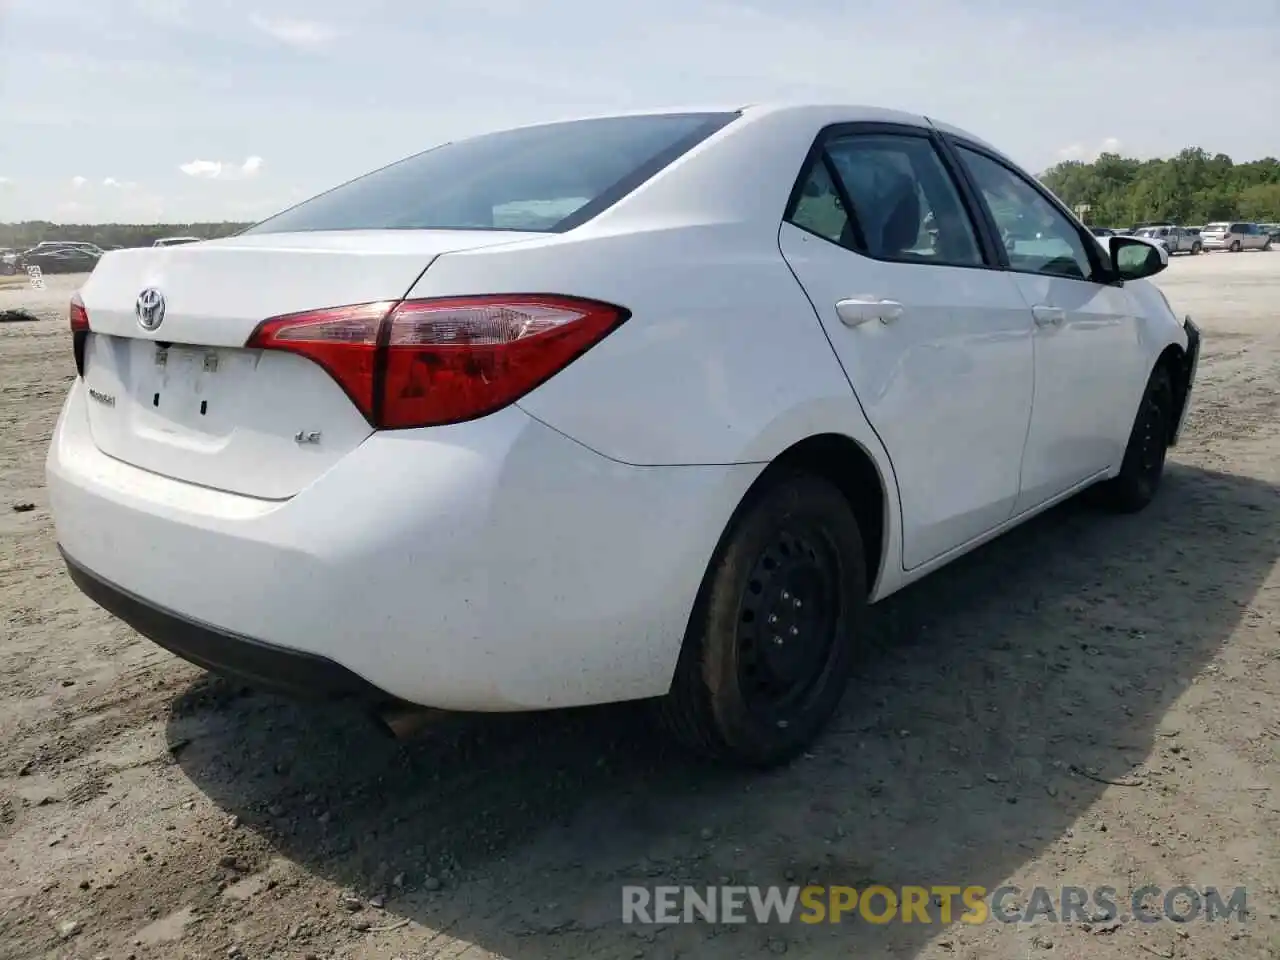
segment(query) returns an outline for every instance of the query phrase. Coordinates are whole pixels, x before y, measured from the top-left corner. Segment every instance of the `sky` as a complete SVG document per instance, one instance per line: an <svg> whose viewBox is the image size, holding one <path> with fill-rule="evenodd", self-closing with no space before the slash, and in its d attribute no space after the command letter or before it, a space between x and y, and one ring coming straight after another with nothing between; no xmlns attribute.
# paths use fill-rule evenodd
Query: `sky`
<svg viewBox="0 0 1280 960"><path fill-rule="evenodd" d="M1139 157L1166 156L1193 145L1241 160L1280 155L1280 0L1246 2L1053 0L526 0L0 0L0 220L168 222L259 219L348 179L449 139L530 122L654 107L729 106L776 100L875 105L921 113L956 124L993 143L1036 173L1062 159L1089 160L1105 149Z"/></svg>

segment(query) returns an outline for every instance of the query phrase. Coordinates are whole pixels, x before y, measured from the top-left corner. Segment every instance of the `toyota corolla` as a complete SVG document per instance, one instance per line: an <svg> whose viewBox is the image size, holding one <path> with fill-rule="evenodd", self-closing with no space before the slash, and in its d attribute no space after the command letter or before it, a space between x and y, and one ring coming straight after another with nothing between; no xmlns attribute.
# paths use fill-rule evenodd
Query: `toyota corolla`
<svg viewBox="0 0 1280 960"><path fill-rule="evenodd" d="M224 240L106 253L70 306L76 376L53 436L46 470L59 543L73 580L95 601L168 650L215 671L306 698L353 700L386 715L420 708L509 712L643 699L682 741L712 756L755 766L787 761L820 733L845 691L865 607L1079 491L1117 510L1139 510L1151 500L1186 416L1200 337L1147 279L1167 266L1167 252L1136 237L1097 238L1033 177L980 138L927 118L865 107L761 107L616 116L537 125L448 143L351 181Z"/></svg>

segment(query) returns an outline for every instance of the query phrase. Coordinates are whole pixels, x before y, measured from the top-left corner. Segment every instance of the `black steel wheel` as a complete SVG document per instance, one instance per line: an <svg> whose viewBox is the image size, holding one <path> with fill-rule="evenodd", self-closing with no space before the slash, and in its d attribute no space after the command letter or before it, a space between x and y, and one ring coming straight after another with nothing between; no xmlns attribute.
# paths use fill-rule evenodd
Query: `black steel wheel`
<svg viewBox="0 0 1280 960"><path fill-rule="evenodd" d="M849 502L835 486L820 477L789 473L765 479L742 506L723 537L706 575L687 633L670 693L659 703L659 717L680 741L705 755L753 766L770 766L790 760L816 738L838 706L849 677L857 633L866 603L867 581L862 539Z"/></svg>
<svg viewBox="0 0 1280 960"><path fill-rule="evenodd" d="M839 586L841 558L825 530L790 522L776 529L774 541L760 552L740 597L736 640L739 650L738 679L746 705L754 712L786 723L795 711L802 710L820 684L838 646L837 628L842 614L843 597Z"/></svg>
<svg viewBox="0 0 1280 960"><path fill-rule="evenodd" d="M1175 407L1172 381L1167 368L1160 364L1152 374L1139 406L1118 476L1096 487L1095 494L1100 504L1121 512L1136 512L1144 508L1154 499L1164 472L1167 452L1174 425Z"/></svg>

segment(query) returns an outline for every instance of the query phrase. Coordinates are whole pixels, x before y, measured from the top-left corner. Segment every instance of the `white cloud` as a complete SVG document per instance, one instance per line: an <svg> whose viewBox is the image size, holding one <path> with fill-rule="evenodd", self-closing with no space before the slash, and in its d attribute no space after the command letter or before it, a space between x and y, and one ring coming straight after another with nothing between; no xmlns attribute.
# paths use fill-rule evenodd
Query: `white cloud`
<svg viewBox="0 0 1280 960"><path fill-rule="evenodd" d="M72 188L78 190L84 187L88 182L86 178L82 176L76 176L72 178L71 183Z"/></svg>
<svg viewBox="0 0 1280 960"><path fill-rule="evenodd" d="M261 157L255 155L247 158L243 163L237 164L229 162L198 159L179 166L180 171L188 176L199 179L241 180L255 177L261 170L264 162Z"/></svg>
<svg viewBox="0 0 1280 960"><path fill-rule="evenodd" d="M314 50L325 47L338 36L339 31L332 26L316 21L266 17L254 12L248 19L252 26L276 40L287 45L301 49Z"/></svg>
<svg viewBox="0 0 1280 960"><path fill-rule="evenodd" d="M0 176L0 187L5 187L13 185L13 181L11 178Z"/></svg>
<svg viewBox="0 0 1280 960"><path fill-rule="evenodd" d="M1059 160L1070 161L1091 162L1095 160L1103 153L1119 153L1122 143L1117 137L1107 137L1095 146L1078 143L1072 144L1059 150L1057 155Z"/></svg>
<svg viewBox="0 0 1280 960"><path fill-rule="evenodd" d="M199 178L217 178L224 167L221 162L202 160L194 160L179 167L182 172L189 176Z"/></svg>
<svg viewBox="0 0 1280 960"><path fill-rule="evenodd" d="M137 184L131 181L122 181L112 177L106 177L102 182L103 187L114 188L124 190L130 190L135 188Z"/></svg>

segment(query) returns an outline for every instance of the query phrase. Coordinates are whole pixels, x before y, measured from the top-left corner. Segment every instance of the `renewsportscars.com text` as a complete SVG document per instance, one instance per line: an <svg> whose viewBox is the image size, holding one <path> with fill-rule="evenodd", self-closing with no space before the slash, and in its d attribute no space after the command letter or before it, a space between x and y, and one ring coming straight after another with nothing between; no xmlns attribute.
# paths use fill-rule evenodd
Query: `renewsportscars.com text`
<svg viewBox="0 0 1280 960"><path fill-rule="evenodd" d="M833 924L845 922L939 924L1062 922L1215 922L1232 918L1242 923L1247 917L1247 890L1238 886L1223 893L1217 888L1143 886L1124 896L1114 887L1104 886L1091 889L1075 886L1021 888L1009 885L993 889L975 885L936 885L896 887L808 886L715 886L698 888L686 886L622 887L622 920L628 924L721 923L780 923Z"/></svg>

